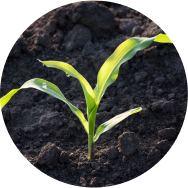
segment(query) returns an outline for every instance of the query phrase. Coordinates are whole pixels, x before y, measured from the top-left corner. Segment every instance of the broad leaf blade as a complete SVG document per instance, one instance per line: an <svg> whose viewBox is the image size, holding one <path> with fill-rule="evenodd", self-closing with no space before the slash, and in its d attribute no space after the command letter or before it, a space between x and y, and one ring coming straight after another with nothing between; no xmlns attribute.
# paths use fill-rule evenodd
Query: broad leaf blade
<svg viewBox="0 0 188 188"><path fill-rule="evenodd" d="M69 106L71 110L79 119L83 125L88 135L89 130L88 123L84 116L82 112L68 101L56 85L52 84L52 83L42 79L36 78L34 78L24 83L19 89L15 89L11 90L8 94L1 98L1 110L5 105L11 98L15 93L21 89L30 88L34 88L44 92L58 99L63 101Z"/></svg>
<svg viewBox="0 0 188 188"><path fill-rule="evenodd" d="M84 92L87 105L87 109L88 115L90 114L95 105L95 95L93 90L90 85L84 77L75 70L72 66L67 63L56 61L39 61L44 64L48 67L51 67L56 68L62 70L67 74L78 79L82 87Z"/></svg>
<svg viewBox="0 0 188 188"><path fill-rule="evenodd" d="M117 79L119 72L119 68L121 64L130 59L135 55L138 50L141 50L145 48L150 45L152 41L160 42L165 43L172 43L168 36L163 34L160 34L155 37L150 38L142 37L143 38L138 37L134 37L127 40L118 46L114 53L106 60L99 71L97 78L97 84L95 89L94 90L95 94L95 98L97 105L98 105L107 87L111 84Z"/></svg>
<svg viewBox="0 0 188 188"><path fill-rule="evenodd" d="M99 126L94 137L94 142L96 142L100 135L105 132L109 130L115 126L117 124L129 116L142 110L142 108L140 107L138 108L132 109L128 111L116 116L108 121Z"/></svg>

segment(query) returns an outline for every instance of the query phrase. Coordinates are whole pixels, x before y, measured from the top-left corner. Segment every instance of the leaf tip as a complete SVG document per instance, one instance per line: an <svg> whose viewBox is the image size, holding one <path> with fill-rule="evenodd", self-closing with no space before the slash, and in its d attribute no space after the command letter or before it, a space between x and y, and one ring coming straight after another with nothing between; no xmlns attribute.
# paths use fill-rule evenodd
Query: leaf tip
<svg viewBox="0 0 188 188"><path fill-rule="evenodd" d="M37 59L38 61L42 63L43 62L39 59Z"/></svg>
<svg viewBox="0 0 188 188"><path fill-rule="evenodd" d="M158 34L155 38L154 40L155 42L166 43L172 43L171 39L165 34Z"/></svg>

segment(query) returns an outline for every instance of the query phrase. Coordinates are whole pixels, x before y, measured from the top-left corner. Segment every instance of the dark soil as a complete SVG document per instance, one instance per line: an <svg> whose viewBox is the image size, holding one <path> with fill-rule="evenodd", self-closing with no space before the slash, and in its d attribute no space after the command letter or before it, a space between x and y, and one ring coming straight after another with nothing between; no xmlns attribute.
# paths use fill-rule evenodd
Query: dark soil
<svg viewBox="0 0 188 188"><path fill-rule="evenodd" d="M141 106L143 109L140 113L132 115L109 131L103 134L95 144L95 160L87 161L87 135L78 119L63 102L37 90L27 89L19 91L2 110L5 123L12 140L23 155L37 168L48 175L60 181L74 185L85 186L95 186L99 187L113 185L128 181L144 173L156 164L167 152L171 148L179 133L183 123L187 105L187 86L186 77L182 62L173 44L161 44L153 42L147 49L140 51L130 60L121 66L118 78L107 90L101 101L96 120L96 128L102 123L119 114L132 108ZM45 79L57 85L69 101L76 106L86 115L86 107L84 95L78 80L72 77L67 77L65 73L59 70L43 66L37 59L62 61L70 64L82 74L94 89L97 79L97 73L104 62L120 43L133 36L150 37L164 32L152 21L138 12L127 7L107 2L80 2L55 9L40 18L24 31L11 50L4 68L1 85L1 97L8 93L11 89L19 88L26 81L33 78L40 78Z"/></svg>

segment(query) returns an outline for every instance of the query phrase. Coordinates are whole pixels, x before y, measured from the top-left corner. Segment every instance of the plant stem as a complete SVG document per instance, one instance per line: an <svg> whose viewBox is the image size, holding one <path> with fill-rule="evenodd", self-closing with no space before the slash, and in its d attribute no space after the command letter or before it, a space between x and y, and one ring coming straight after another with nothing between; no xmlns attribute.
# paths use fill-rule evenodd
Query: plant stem
<svg viewBox="0 0 188 188"><path fill-rule="evenodd" d="M91 159L95 159L95 154L94 147L94 143L92 143L91 150Z"/></svg>
<svg viewBox="0 0 188 188"><path fill-rule="evenodd" d="M94 159L95 158L94 147L94 136L90 135L88 135L88 160Z"/></svg>

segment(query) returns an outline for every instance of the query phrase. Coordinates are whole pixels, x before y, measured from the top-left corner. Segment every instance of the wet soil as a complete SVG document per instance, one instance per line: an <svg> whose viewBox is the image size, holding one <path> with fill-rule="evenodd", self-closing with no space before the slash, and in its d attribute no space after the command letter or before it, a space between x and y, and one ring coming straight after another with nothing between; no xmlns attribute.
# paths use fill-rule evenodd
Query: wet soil
<svg viewBox="0 0 188 188"><path fill-rule="evenodd" d="M130 60L121 66L118 78L113 84L109 86L101 101L96 120L96 128L102 123L127 110L141 106L143 109L140 113L132 115L101 136L95 144L95 160L87 161L87 135L78 119L71 111L66 104L40 91L32 89L25 89L18 92L2 110L4 120L8 131L13 141L22 154L37 168L46 174L60 181L73 185L97 187L115 185L135 178L147 171L163 158L175 141L181 129L183 123L187 105L187 84L186 77L182 62L173 44L161 44L154 42L147 49L140 51ZM29 79L36 78L45 79L57 85L68 100L86 115L86 107L84 95L78 80L72 77L67 77L65 73L59 70L43 66L37 59L62 61L70 64L82 74L94 88L97 81L97 73L104 62L120 43L133 36L150 37L164 32L153 22L148 18L136 11L127 7L107 2L81 2L64 6L54 10L41 17L23 32L13 47L7 59L2 76L0 97L4 96L12 89L18 88Z"/></svg>

